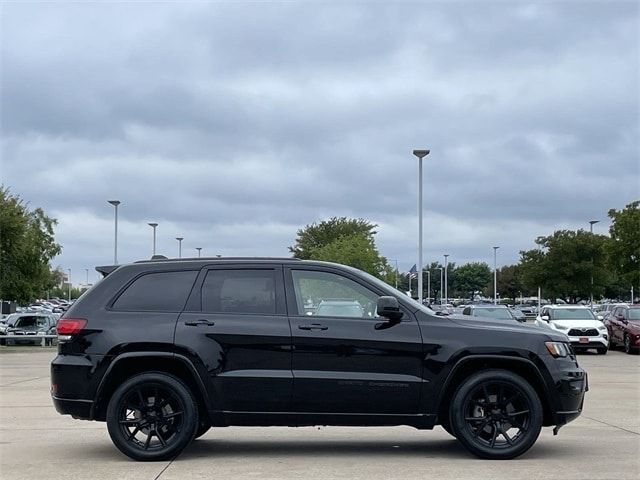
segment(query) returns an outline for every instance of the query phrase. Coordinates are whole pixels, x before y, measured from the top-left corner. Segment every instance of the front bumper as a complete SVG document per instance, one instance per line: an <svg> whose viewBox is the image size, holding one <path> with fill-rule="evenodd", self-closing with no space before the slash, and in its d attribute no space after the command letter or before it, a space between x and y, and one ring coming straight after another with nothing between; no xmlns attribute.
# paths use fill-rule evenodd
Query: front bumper
<svg viewBox="0 0 640 480"><path fill-rule="evenodd" d="M579 336L568 336L571 346L575 349L601 348L606 347L608 348L609 342L607 334L603 334L598 336L587 336L583 337Z"/></svg>
<svg viewBox="0 0 640 480"><path fill-rule="evenodd" d="M554 433L562 426L577 418L582 413L585 395L585 393L589 390L587 373L582 369L578 367L567 371L563 371L559 379L556 381L557 405L554 415L554 423L556 426Z"/></svg>

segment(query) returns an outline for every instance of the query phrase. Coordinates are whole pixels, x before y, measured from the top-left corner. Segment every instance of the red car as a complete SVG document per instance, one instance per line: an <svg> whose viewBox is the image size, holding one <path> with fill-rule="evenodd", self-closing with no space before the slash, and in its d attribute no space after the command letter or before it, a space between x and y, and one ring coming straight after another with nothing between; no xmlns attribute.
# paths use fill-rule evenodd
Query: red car
<svg viewBox="0 0 640 480"><path fill-rule="evenodd" d="M610 337L610 349L622 344L626 353L638 353L640 350L640 304L626 306L619 306L614 309L611 314L606 317L605 321Z"/></svg>

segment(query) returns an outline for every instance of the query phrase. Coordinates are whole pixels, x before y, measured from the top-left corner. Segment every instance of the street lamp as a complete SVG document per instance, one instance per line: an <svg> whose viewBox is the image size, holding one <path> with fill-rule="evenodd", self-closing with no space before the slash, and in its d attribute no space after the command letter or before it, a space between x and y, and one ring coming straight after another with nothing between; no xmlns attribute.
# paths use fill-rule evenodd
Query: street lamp
<svg viewBox="0 0 640 480"><path fill-rule="evenodd" d="M422 191L422 163L423 157L427 156L430 152L430 150L413 150L413 154L418 158L418 223L418 262L417 269L419 273L418 276L418 302L422 304L423 295L422 254L423 228L423 219L422 210L423 206Z"/></svg>
<svg viewBox="0 0 640 480"><path fill-rule="evenodd" d="M117 252L118 229L118 206L122 203L118 200L110 200L107 202L115 207L115 235L114 246L114 265L118 265Z"/></svg>
<svg viewBox="0 0 640 480"><path fill-rule="evenodd" d="M184 238L182 237L176 237L177 242L178 240L179 246L179 258L181 258L181 245Z"/></svg>
<svg viewBox="0 0 640 480"><path fill-rule="evenodd" d="M494 254L494 304L497 304L497 250L501 247L497 246L493 246Z"/></svg>
<svg viewBox="0 0 640 480"><path fill-rule="evenodd" d="M593 278L594 260L592 255L591 260L591 269L590 290L590 308L593 309L593 290L594 280ZM597 220L591 220L590 222L589 220L590 230L590 234L593 235L593 225L600 222Z"/></svg>
<svg viewBox="0 0 640 480"><path fill-rule="evenodd" d="M88 288L89 282L89 269L87 268L85 268L86 276L86 285Z"/></svg>
<svg viewBox="0 0 640 480"><path fill-rule="evenodd" d="M156 254L156 229L158 225L158 223L154 223L148 223L148 225L152 227L153 231L153 246L152 255L155 256Z"/></svg>
<svg viewBox="0 0 640 480"><path fill-rule="evenodd" d="M440 272L440 287L441 285L440 292L440 303L442 306L443 300L443 270L445 270L441 267L437 267L437 268Z"/></svg>
<svg viewBox="0 0 640 480"><path fill-rule="evenodd" d="M431 289L431 273L429 269L428 268L426 272L427 274L428 279L427 294L427 304L429 305L431 304L430 299Z"/></svg>
<svg viewBox="0 0 640 480"><path fill-rule="evenodd" d="M71 299L71 270L69 267L68 272L68 300L70 303Z"/></svg>
<svg viewBox="0 0 640 480"><path fill-rule="evenodd" d="M444 294L445 304L448 304L448 258L449 254L444 254L445 263L444 266Z"/></svg>
<svg viewBox="0 0 640 480"><path fill-rule="evenodd" d="M198 252L198 258L202 257L201 256L201 253L202 247L196 247L196 249Z"/></svg>

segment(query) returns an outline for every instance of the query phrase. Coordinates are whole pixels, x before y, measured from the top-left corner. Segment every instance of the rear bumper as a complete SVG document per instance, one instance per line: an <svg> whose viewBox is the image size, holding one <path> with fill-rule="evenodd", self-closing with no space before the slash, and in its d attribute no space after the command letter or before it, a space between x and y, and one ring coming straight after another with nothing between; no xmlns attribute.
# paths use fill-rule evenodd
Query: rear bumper
<svg viewBox="0 0 640 480"><path fill-rule="evenodd" d="M57 412L64 415L71 415L73 418L91 420L91 413L93 405L93 401L89 400L70 399L60 398L52 395L52 401Z"/></svg>

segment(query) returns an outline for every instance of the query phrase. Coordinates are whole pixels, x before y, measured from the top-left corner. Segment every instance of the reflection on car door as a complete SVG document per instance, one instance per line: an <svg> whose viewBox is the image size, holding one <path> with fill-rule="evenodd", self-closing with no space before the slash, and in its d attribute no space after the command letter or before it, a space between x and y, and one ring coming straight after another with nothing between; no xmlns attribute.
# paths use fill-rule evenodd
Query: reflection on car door
<svg viewBox="0 0 640 480"><path fill-rule="evenodd" d="M281 265L235 265L214 266L201 272L185 309L178 319L176 331L176 347L195 350L195 358L201 358L211 380L208 387L218 410L228 412L282 412L289 411L292 387L290 326L287 318Z"/></svg>
<svg viewBox="0 0 640 480"><path fill-rule="evenodd" d="M417 414L422 378L422 339L416 319L407 311L401 322L391 326L375 314L376 300L381 293L372 285L363 285L361 280L327 268L322 270L317 267L301 267L285 268L287 302L294 350L292 364L294 380L293 409L299 413ZM319 304L332 304L332 316L316 315ZM353 309L354 301L362 308ZM356 311L361 312L359 317L354 317Z"/></svg>

